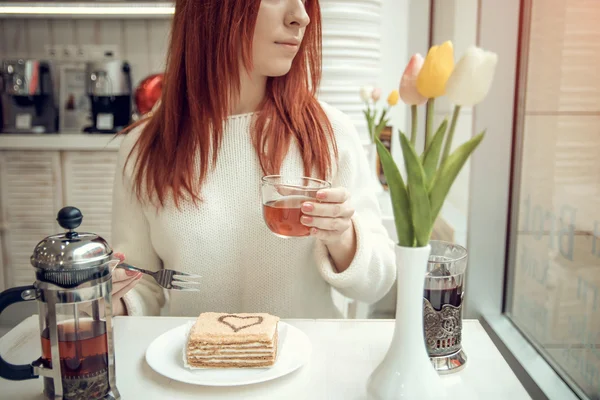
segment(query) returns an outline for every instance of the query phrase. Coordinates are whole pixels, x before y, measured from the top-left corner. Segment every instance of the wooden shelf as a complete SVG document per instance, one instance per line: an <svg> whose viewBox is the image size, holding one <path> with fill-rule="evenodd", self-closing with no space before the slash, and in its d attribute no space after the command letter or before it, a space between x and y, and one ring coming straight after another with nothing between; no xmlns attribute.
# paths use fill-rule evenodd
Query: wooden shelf
<svg viewBox="0 0 600 400"><path fill-rule="evenodd" d="M0 18L28 18L61 19L83 18L102 19L171 18L174 11L174 7L173 2L167 1L146 2L140 1L118 2L101 1L93 2L54 2L21 1L17 2L0 2Z"/></svg>

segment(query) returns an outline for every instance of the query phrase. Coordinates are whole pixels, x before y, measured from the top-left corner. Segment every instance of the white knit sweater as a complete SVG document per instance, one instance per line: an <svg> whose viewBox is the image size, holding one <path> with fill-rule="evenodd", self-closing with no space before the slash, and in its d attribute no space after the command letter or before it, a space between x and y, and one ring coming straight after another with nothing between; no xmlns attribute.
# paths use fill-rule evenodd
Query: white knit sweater
<svg viewBox="0 0 600 400"><path fill-rule="evenodd" d="M394 246L381 222L380 210L375 196L371 191L372 183L366 156L362 148L355 128L347 116L323 102L324 108L332 124L339 152L339 160L331 180L333 186L345 186L352 195L351 200L356 212L353 218L357 239L357 251L349 268L340 274L336 272L325 245L314 237L283 239L272 234L263 221L260 194L260 180L263 175L249 133L253 113L228 117L216 168L210 171L202 189L203 202L198 205L183 204L180 211L171 204L159 210L137 201L131 187L132 161L128 164L124 179L122 173L125 159L141 132L139 127L128 134L121 144L114 186L112 232L114 250L125 254L127 262L145 269L156 270L162 267L201 275L201 291L194 292L163 291L151 277L145 276L139 284L125 295L124 299L129 315L157 315L161 313L176 316L196 316L202 312L267 312L285 318L336 318L341 316L331 297L331 285L345 296L370 303L377 301L390 289L395 279ZM296 145L292 144L281 172L303 176L302 161Z"/></svg>

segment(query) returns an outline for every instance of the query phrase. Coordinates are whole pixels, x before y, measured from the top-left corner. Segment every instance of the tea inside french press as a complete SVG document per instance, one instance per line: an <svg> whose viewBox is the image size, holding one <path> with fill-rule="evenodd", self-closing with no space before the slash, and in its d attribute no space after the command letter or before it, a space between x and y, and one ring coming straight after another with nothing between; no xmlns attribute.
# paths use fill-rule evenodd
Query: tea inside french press
<svg viewBox="0 0 600 400"><path fill-rule="evenodd" d="M74 305L57 306L57 314L65 318L62 322L57 322L58 344L60 363L60 367L63 385L64 397L76 399L101 399L109 392L108 367L108 353L105 320L95 320L78 311ZM50 336L50 327L45 327L41 334L42 356L42 365L46 368L52 368L52 358ZM51 396L55 396L53 379L44 378L44 391ZM69 313L67 307L75 308ZM71 321L67 318L74 317Z"/></svg>

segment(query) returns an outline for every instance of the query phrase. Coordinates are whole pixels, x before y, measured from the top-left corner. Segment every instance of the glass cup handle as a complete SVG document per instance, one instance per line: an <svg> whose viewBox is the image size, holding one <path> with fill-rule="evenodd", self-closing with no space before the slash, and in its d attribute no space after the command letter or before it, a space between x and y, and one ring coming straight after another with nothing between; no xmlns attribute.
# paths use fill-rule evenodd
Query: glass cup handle
<svg viewBox="0 0 600 400"><path fill-rule="evenodd" d="M11 304L26 301L31 301L36 299L36 290L34 286L30 285L31 286L24 286L8 289L0 294L0 313ZM32 364L26 365L16 365L6 362L0 355L0 377L10 380L24 380L33 379L38 377L34 372L34 368Z"/></svg>

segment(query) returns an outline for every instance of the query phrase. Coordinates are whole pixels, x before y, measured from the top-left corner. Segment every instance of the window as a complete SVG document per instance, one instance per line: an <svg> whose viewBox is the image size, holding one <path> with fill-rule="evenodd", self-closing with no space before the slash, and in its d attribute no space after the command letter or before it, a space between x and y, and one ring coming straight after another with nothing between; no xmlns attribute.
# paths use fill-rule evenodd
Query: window
<svg viewBox="0 0 600 400"><path fill-rule="evenodd" d="M521 38L523 79L517 89L521 94L517 110L517 155L513 184L514 194L512 208L514 225L509 233L511 241L509 264L510 276L507 289L507 314L515 324L538 348L562 376L592 399L600 397L600 78L597 74L600 61L600 4L593 1L567 0L554 3L551 7L543 0L532 0L529 8L528 34Z"/></svg>
<svg viewBox="0 0 600 400"><path fill-rule="evenodd" d="M588 0L560 0L549 3L543 0L507 0L500 5L479 1L479 46L498 52L500 57L496 82L488 101L477 107L474 118L475 131L490 127L487 142L474 157L471 169L468 242L470 256L466 294L472 298L468 308L470 314L483 319L548 398L600 399L600 74L600 25L600 2ZM528 364L524 345L514 345L516 335L546 363ZM547 368L555 377L540 377L539 370ZM558 387L566 388L560 395L554 390ZM506 334L508 324L514 333Z"/></svg>

